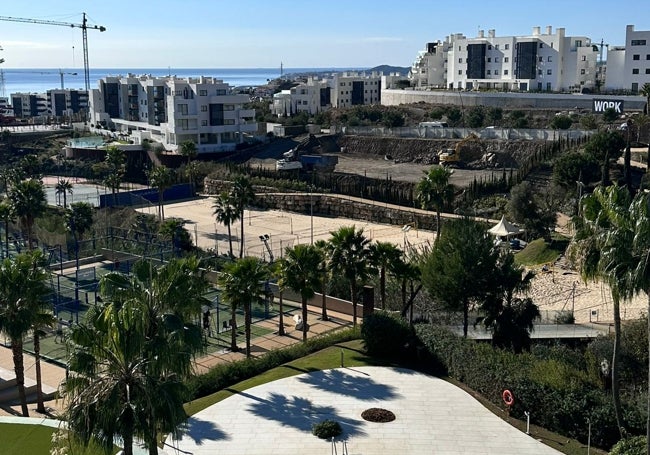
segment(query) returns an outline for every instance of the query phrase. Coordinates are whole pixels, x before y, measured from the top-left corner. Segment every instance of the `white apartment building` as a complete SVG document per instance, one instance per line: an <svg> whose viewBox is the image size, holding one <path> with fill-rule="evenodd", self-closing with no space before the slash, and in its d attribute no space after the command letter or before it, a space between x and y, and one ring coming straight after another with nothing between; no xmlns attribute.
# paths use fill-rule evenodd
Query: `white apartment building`
<svg viewBox="0 0 650 455"><path fill-rule="evenodd" d="M166 150L178 151L179 145L186 141L195 142L198 153L231 151L248 136L254 135L257 131L254 109L245 109L243 105L249 101L248 95L234 94L231 87L221 80L209 77L188 78L140 76L130 74L126 76L106 77L99 81L99 88L91 90L90 103L90 124L112 128L132 135L137 144L143 139L150 139L162 143Z"/></svg>
<svg viewBox="0 0 650 455"><path fill-rule="evenodd" d="M88 110L88 92L84 90L68 89L55 89L49 90L45 93L13 93L11 96L11 101L16 118L42 117L71 117L77 114L86 115Z"/></svg>
<svg viewBox="0 0 650 455"><path fill-rule="evenodd" d="M271 105L271 112L279 117L287 117L302 112L306 112L310 115L314 115L331 107L331 103L329 82L325 79L319 80L309 77L306 82L292 88L273 95L273 102Z"/></svg>
<svg viewBox="0 0 650 455"><path fill-rule="evenodd" d="M580 36L573 37L565 36L565 28L559 28L554 32L549 25L542 34L540 27L534 27L531 35L498 37L495 30L479 31L477 37L469 38L459 33L448 36L445 41L432 47L428 45L426 51L417 58L411 71L412 86L421 88L444 87L450 89L478 90L483 89L532 91L571 91L578 92L586 88L595 89L598 50L588 37Z"/></svg>
<svg viewBox="0 0 650 455"><path fill-rule="evenodd" d="M627 25L626 30L626 41L625 46L614 46L609 48L607 54L607 71L606 75L605 88L609 90L620 90L629 91L634 94L638 93L645 83L650 83L650 31L635 31L634 25Z"/></svg>
<svg viewBox="0 0 650 455"><path fill-rule="evenodd" d="M331 81L331 103L332 107L343 108L359 105L363 105L380 104L381 100L382 78L382 74L375 72L368 74L364 72L342 72L334 75Z"/></svg>

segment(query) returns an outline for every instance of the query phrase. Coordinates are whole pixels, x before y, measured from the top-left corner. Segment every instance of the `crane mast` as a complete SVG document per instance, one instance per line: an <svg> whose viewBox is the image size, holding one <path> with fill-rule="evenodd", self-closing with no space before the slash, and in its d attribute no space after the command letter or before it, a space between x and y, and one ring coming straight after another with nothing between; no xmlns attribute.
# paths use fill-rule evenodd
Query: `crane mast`
<svg viewBox="0 0 650 455"><path fill-rule="evenodd" d="M88 25L87 20L86 13L83 13L82 23L80 24L38 19L20 18L0 16L0 21L6 21L37 24L44 25L63 26L82 29L84 64L85 90L90 90L89 62L88 55L88 48L87 31L88 29L95 30L102 32L106 31L106 27L97 25Z"/></svg>

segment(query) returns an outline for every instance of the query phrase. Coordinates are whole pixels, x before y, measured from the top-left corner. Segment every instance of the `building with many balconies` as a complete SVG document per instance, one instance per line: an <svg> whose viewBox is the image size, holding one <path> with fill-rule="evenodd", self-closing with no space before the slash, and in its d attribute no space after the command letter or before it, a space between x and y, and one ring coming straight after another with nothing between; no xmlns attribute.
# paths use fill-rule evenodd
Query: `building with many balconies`
<svg viewBox="0 0 650 455"><path fill-rule="evenodd" d="M598 49L587 36L565 36L565 28L559 28L554 32L549 25L542 34L540 27L534 27L531 35L498 37L495 30L489 30L487 34L481 29L476 37L469 38L459 33L446 37L444 42L427 44L427 50L419 54L411 69L411 86L418 88L438 88L473 90L487 89L529 91L563 91L580 92L586 89L594 90L596 83Z"/></svg>
<svg viewBox="0 0 650 455"><path fill-rule="evenodd" d="M90 105L90 123L132 135L136 143L146 139L157 141L168 150L177 151L183 142L190 141L196 143L198 153L231 151L247 137L253 137L257 131L254 109L245 109L244 105L249 101L248 95L235 94L229 84L212 77L187 78L140 76L130 74L126 76L105 77L99 81L99 88L91 90Z"/></svg>

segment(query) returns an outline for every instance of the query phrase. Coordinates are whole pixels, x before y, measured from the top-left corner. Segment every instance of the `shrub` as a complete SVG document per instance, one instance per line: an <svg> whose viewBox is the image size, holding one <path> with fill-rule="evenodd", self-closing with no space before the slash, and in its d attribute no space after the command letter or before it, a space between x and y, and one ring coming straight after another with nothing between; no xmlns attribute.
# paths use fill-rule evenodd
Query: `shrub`
<svg viewBox="0 0 650 455"><path fill-rule="evenodd" d="M636 437L628 438L621 440L613 446L611 451L608 453L611 455L646 455L646 436L638 436Z"/></svg>
<svg viewBox="0 0 650 455"><path fill-rule="evenodd" d="M339 423L335 421L328 419L313 425L312 426L312 433L316 436L321 439L329 439L337 437L342 434L342 429Z"/></svg>
<svg viewBox="0 0 650 455"><path fill-rule="evenodd" d="M337 331L327 335L310 339L306 342L294 345L290 347L271 351L259 358L252 358L226 364L219 364L212 368L206 373L189 378L187 385L192 399L196 399L208 395L283 364L336 344L342 342L359 338L359 332L355 329Z"/></svg>
<svg viewBox="0 0 650 455"><path fill-rule="evenodd" d="M394 317L385 312L376 312L364 318L364 322L361 328L361 335L366 347L368 354L383 357L394 358L404 353L404 350L411 345L414 340L413 333L408 324L404 319L398 317Z"/></svg>

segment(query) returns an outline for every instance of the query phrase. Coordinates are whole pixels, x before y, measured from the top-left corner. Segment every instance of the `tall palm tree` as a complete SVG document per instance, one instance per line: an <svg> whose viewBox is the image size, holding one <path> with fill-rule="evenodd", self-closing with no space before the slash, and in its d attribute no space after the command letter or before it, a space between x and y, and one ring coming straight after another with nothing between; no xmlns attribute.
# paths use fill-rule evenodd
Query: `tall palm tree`
<svg viewBox="0 0 650 455"><path fill-rule="evenodd" d="M28 154L23 157L20 161L19 165L21 174L29 179L39 178L40 163L37 155L33 154Z"/></svg>
<svg viewBox="0 0 650 455"><path fill-rule="evenodd" d="M11 203L8 199L3 199L0 203L0 221L2 221L4 225L4 231L5 235L4 242L4 253L2 257L9 257L9 225L14 219L13 207Z"/></svg>
<svg viewBox="0 0 650 455"><path fill-rule="evenodd" d="M159 217L161 221L164 220L164 211L163 202L164 191L173 185L173 172L171 169L164 166L157 166L148 173L149 181L150 186L156 188L158 192L158 205Z"/></svg>
<svg viewBox="0 0 650 455"><path fill-rule="evenodd" d="M32 232L35 219L42 215L45 211L47 206L47 201L43 184L40 180L31 179L29 180L24 180L15 184L11 189L9 195L13 205L13 212L19 219L23 228L27 230L27 237L28 249L32 250Z"/></svg>
<svg viewBox="0 0 650 455"><path fill-rule="evenodd" d="M180 154L187 158L187 164L189 165L190 161L197 156L197 147L194 141L187 141L181 142L180 147Z"/></svg>
<svg viewBox="0 0 650 455"><path fill-rule="evenodd" d="M252 303L263 303L264 284L268 278L269 274L266 264L256 257L245 257L225 266L218 278L222 298L230 303L232 315L231 328L231 347L232 351L237 351L236 338L236 309L243 308L245 317L246 356L251 357L250 343L252 319Z"/></svg>
<svg viewBox="0 0 650 455"><path fill-rule="evenodd" d="M377 242L372 246L373 260L375 265L379 268L380 278L381 309L385 309L386 305L386 276L387 270L392 270L394 265L400 261L403 253L397 246L389 242Z"/></svg>
<svg viewBox="0 0 650 455"><path fill-rule="evenodd" d="M371 260L370 240L363 235L363 229L358 230L353 226L344 226L335 231L330 233L331 237L329 241L329 245L330 269L333 274L342 276L349 282L353 313L353 324L356 328L357 320L357 311L358 291L360 287L367 282L373 271Z"/></svg>
<svg viewBox="0 0 650 455"><path fill-rule="evenodd" d="M314 296L317 289L321 288L324 270L322 269L323 263L321 252L315 245L298 244L292 248L286 248L286 254L280 261L280 280L279 285L283 288L287 287L299 293L301 297L302 313L302 329L303 341L307 341L307 306L308 300Z"/></svg>
<svg viewBox="0 0 650 455"><path fill-rule="evenodd" d="M253 202L255 198L255 193L248 177L241 175L234 178L231 194L234 201L235 205L239 212L239 217L241 230L240 249L239 257L242 258L243 256L245 240L244 239L244 209Z"/></svg>
<svg viewBox="0 0 650 455"><path fill-rule="evenodd" d="M60 199L61 196L63 196L63 205L64 209L67 208L67 194L73 195L73 185L68 179L64 179L59 181L55 187L56 196Z"/></svg>
<svg viewBox="0 0 650 455"><path fill-rule="evenodd" d="M240 213L236 206L230 193L226 192L222 192L216 197L213 206L214 211L213 214L216 218L216 221L227 226L228 231L229 251L231 257L234 257L233 250L231 228L232 223L239 219Z"/></svg>
<svg viewBox="0 0 650 455"><path fill-rule="evenodd" d="M581 216L575 221L576 231L569 250L570 256L579 267L583 280L601 280L609 285L613 304L614 328L614 346L611 364L612 393L617 423L622 438L624 431L624 426L620 399L619 366L621 325L620 304L631 296L634 285L632 272L635 268L634 257L631 247L634 239L634 228L630 213L631 198L626 188L614 185L607 187L597 187L595 191L581 200Z"/></svg>
<svg viewBox="0 0 650 455"><path fill-rule="evenodd" d="M185 168L185 173L190 183L192 190L192 195L196 194L196 178L199 174L200 170L200 164L196 161L192 161L187 164Z"/></svg>
<svg viewBox="0 0 650 455"><path fill-rule="evenodd" d="M116 193L120 190L121 183L124 178L126 171L126 156L124 151L115 146L111 146L106 149L106 155L104 161L107 168L107 175L104 180L104 182L111 190L113 197L113 203L116 204Z"/></svg>
<svg viewBox="0 0 650 455"><path fill-rule="evenodd" d="M111 447L115 434L123 437L125 454L132 454L132 443L135 436L142 438L152 455L157 453L158 434L171 432L178 435L181 424L187 417L182 405L188 391L183 381L191 374L194 356L203 350L202 330L198 323L204 305L210 304L203 296L209 287L196 257L182 259L175 259L158 269L148 262L142 261L135 264L129 277L115 271L105 275L100 282L100 290L104 304L91 308L86 320L73 328L70 335L70 368L73 373L64 384L64 399L67 405L66 416L70 427L85 443L93 436L105 447Z"/></svg>
<svg viewBox="0 0 650 455"><path fill-rule="evenodd" d="M646 97L646 104L645 113L646 115L650 115L650 83L643 83L645 84L641 87L640 92L642 95Z"/></svg>
<svg viewBox="0 0 650 455"><path fill-rule="evenodd" d="M417 183L416 190L417 198L422 208L428 210L432 209L436 211L436 239L440 237L441 223L441 212L450 205L454 197L454 187L449 182L452 172L441 166L431 168L424 178Z"/></svg>
<svg viewBox="0 0 650 455"><path fill-rule="evenodd" d="M39 319L36 315L45 312L43 299L47 292L46 281L46 274L43 268L44 260L43 255L39 250L22 253L12 258L4 259L0 264L0 331L10 339L17 385L23 416L29 416L26 400L23 351L24 338L28 332L39 325Z"/></svg>

